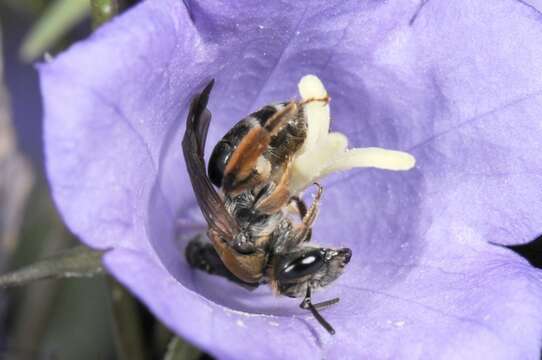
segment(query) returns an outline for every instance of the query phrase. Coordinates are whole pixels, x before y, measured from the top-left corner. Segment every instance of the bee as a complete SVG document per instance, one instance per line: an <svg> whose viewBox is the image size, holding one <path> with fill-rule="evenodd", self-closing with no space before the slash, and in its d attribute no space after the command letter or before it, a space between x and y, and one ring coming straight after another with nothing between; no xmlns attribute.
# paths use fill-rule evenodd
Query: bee
<svg viewBox="0 0 542 360"><path fill-rule="evenodd" d="M311 235L310 229L317 216L322 187L316 183L318 190L312 205L308 209L302 201L288 193L277 197L277 190L287 185L289 168L293 153L302 146L307 126L302 113L302 103L291 102L265 107L235 125L214 148L209 165L209 177L205 170L204 149L211 116L207 104L214 82L212 80L202 92L193 98L188 115L185 134L182 142L183 152L188 172L197 201L208 226L207 235L211 243L196 238L188 244L185 254L190 265L207 272L223 276L248 288L255 288L262 284L269 284L276 294L297 298L303 297L300 307L311 311L313 315L329 333L334 334L334 328L319 314L318 309L336 303L338 298L316 304L312 303L312 291L327 285L339 277L350 260L352 251L348 248L334 249L306 245ZM287 215L285 208L292 201L296 202L301 221L295 225ZM223 196L219 194L213 185L223 190Z"/></svg>

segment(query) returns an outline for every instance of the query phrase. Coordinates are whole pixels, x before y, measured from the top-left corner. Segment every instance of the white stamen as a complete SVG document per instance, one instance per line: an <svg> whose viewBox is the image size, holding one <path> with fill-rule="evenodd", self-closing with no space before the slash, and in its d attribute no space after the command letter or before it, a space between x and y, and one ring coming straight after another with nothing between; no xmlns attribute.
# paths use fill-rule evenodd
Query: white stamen
<svg viewBox="0 0 542 360"><path fill-rule="evenodd" d="M322 101L313 101L304 105L305 118L310 119L310 124L308 128L306 140L300 153L301 153L311 150L317 142L329 132L330 120L330 116L329 103ZM298 85L299 91L303 100L314 99L323 99L328 96L327 92L319 78L313 75L308 75L303 77Z"/></svg>
<svg viewBox="0 0 542 360"><path fill-rule="evenodd" d="M415 164L415 158L411 155L404 152L373 147L369 148L361 148L347 149L347 138L342 134L337 132L329 133L330 119L329 103L324 101L312 101L303 105L308 126L306 141L294 160L292 177L289 185L291 193L299 193L316 180L333 172L346 170L356 167L368 167L396 171L410 170ZM298 86L302 100L319 99L324 99L328 97L327 92L319 78L313 75L308 75L302 78Z"/></svg>
<svg viewBox="0 0 542 360"><path fill-rule="evenodd" d="M313 75L306 75L301 79L299 85L298 83L298 88L301 96L304 100L311 98L324 98L328 95L326 90L321 81L317 76Z"/></svg>
<svg viewBox="0 0 542 360"><path fill-rule="evenodd" d="M409 170L415 165L415 158L411 155L407 153L399 151L389 150L381 148L372 147L370 148L356 148L348 150L344 153L344 155L337 159L325 169L322 175L326 175L332 172L338 171L347 170L353 167L372 167L380 169L396 171Z"/></svg>

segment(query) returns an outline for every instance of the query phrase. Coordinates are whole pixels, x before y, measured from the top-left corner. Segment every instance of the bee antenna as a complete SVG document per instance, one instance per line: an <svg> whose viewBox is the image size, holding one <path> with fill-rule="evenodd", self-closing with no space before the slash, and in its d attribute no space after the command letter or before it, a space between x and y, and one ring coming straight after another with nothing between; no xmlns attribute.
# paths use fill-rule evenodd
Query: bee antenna
<svg viewBox="0 0 542 360"><path fill-rule="evenodd" d="M312 314L319 323L323 327L332 335L334 335L335 331L333 327L328 323L318 311L318 308L323 308L334 304L338 302L340 298L336 298L316 304L312 304L311 295L311 290L310 286L307 286L307 291L305 297L300 305L301 309L310 310Z"/></svg>

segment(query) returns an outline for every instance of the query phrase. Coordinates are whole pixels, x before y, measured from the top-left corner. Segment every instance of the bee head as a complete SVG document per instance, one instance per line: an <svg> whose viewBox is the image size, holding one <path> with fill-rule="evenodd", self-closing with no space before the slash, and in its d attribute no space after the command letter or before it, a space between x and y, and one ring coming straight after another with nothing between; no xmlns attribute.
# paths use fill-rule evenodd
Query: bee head
<svg viewBox="0 0 542 360"><path fill-rule="evenodd" d="M292 297L300 297L305 296L306 290L309 284L312 290L324 287L338 278L342 273L345 266L350 260L352 252L349 248L335 249L317 248L303 247L298 250L279 257L275 260L273 268L273 277L276 283L278 292L281 294Z"/></svg>

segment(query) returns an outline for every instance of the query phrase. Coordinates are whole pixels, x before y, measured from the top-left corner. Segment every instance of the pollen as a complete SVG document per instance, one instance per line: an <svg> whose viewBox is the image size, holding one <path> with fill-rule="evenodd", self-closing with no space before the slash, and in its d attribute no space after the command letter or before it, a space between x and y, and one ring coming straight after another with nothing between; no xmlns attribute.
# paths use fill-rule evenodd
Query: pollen
<svg viewBox="0 0 542 360"><path fill-rule="evenodd" d="M393 171L404 171L412 169L415 165L415 159L412 155L405 152L374 147L349 149L346 136L338 132L330 132L330 119L329 96L323 84L319 78L313 75L307 75L302 78L298 86L302 101L304 113L308 123L307 135L304 145L296 155L293 166L290 187L290 193L299 193L314 182L334 172L348 170L354 168L375 168Z"/></svg>

